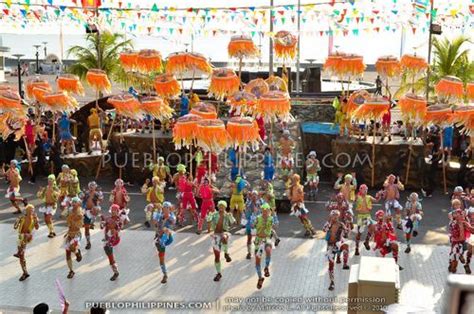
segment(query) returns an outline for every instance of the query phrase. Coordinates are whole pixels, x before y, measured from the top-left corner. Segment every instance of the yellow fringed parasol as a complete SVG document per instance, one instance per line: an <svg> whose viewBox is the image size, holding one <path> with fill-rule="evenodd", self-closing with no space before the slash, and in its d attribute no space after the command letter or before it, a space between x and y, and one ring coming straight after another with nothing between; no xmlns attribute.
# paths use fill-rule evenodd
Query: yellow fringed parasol
<svg viewBox="0 0 474 314"><path fill-rule="evenodd" d="M200 147L205 151L211 153L219 153L226 149L229 144L230 139L225 127L224 122L218 119L207 119L201 121L197 123L197 132L196 136L197 144Z"/></svg>
<svg viewBox="0 0 474 314"><path fill-rule="evenodd" d="M177 150L181 149L183 147L190 147L196 139L197 133L197 123L203 120L201 117L193 114L187 114L177 119L177 120L173 128L173 141Z"/></svg>
<svg viewBox="0 0 474 314"><path fill-rule="evenodd" d="M354 111L360 106L366 102L370 97L370 93L368 91L364 90L359 90L361 91L356 91L351 94L348 100L347 104L348 105L343 108L344 112L344 114L351 116Z"/></svg>
<svg viewBox="0 0 474 314"><path fill-rule="evenodd" d="M197 53L179 52L168 55L166 66L166 73L173 74L182 74L189 71L200 71L209 74L212 72L212 68L210 64L206 58L202 55Z"/></svg>
<svg viewBox="0 0 474 314"><path fill-rule="evenodd" d="M46 95L50 93L52 93L52 91L50 88L34 87L32 91L33 97L35 100L42 104L44 104L46 103L45 98Z"/></svg>
<svg viewBox="0 0 474 314"><path fill-rule="evenodd" d="M287 84L283 78L273 75L268 78L265 81L268 85L270 91L274 91L275 90L277 91L288 92L288 88Z"/></svg>
<svg viewBox="0 0 474 314"><path fill-rule="evenodd" d="M474 135L474 106L462 106L455 109L453 114L452 117L452 121L459 126L462 126L461 132L462 132L470 136Z"/></svg>
<svg viewBox="0 0 474 314"><path fill-rule="evenodd" d="M437 125L444 126L449 125L452 123L453 113L452 109L447 105L441 104L437 104L439 105L432 105L427 108L426 114L424 120L425 123L427 124L431 123Z"/></svg>
<svg viewBox="0 0 474 314"><path fill-rule="evenodd" d="M254 95L258 98L259 98L264 94L268 93L270 90L268 85L265 80L261 78L251 80L245 87L244 90L245 91Z"/></svg>
<svg viewBox="0 0 474 314"><path fill-rule="evenodd" d="M79 79L76 75L68 74L62 74L58 77L57 81L58 89L64 91L78 95L84 95L84 89Z"/></svg>
<svg viewBox="0 0 474 314"><path fill-rule="evenodd" d="M169 74L161 74L163 75L159 75L155 78L154 85L155 89L158 95L165 98L170 98L178 96L181 92L181 88L178 82L174 76L175 75Z"/></svg>
<svg viewBox="0 0 474 314"><path fill-rule="evenodd" d="M238 91L240 85L240 81L238 77L233 70L225 68L215 69L212 74L211 79L210 85L208 90L209 92L209 96L214 96L218 100L223 100L227 95L232 94Z"/></svg>

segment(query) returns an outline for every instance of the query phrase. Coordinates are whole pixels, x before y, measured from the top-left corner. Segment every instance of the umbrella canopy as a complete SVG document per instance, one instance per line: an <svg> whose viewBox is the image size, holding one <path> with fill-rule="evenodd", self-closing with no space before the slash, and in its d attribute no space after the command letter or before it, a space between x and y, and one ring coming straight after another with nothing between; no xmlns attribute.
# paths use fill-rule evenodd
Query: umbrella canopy
<svg viewBox="0 0 474 314"><path fill-rule="evenodd" d="M181 88L179 83L174 76L175 75L169 74L161 74L156 77L154 81L154 86L156 91L159 96L166 98L172 98L178 96L181 92Z"/></svg>
<svg viewBox="0 0 474 314"><path fill-rule="evenodd" d="M256 57L260 53L257 47L254 43L251 37L243 35L235 35L237 36L232 36L230 41L228 45L228 54L230 57L239 59Z"/></svg>
<svg viewBox="0 0 474 314"><path fill-rule="evenodd" d="M62 74L58 77L57 81L58 89L62 91L64 91L78 95L84 95L84 88L78 77L76 75L68 74Z"/></svg>
<svg viewBox="0 0 474 314"><path fill-rule="evenodd" d="M464 95L464 89L463 82L459 78L452 76L446 76L441 79L435 86L435 91L437 95L445 98L449 98L462 99Z"/></svg>
<svg viewBox="0 0 474 314"><path fill-rule="evenodd" d="M281 30L275 34L274 41L274 47L276 56L282 59L287 59L291 60L295 58L297 49L297 37L285 30Z"/></svg>
<svg viewBox="0 0 474 314"><path fill-rule="evenodd" d="M385 56L377 59L375 66L377 72L381 77L386 79L389 78L395 77L400 75L401 71L401 66L400 62L397 57L391 56Z"/></svg>
<svg viewBox="0 0 474 314"><path fill-rule="evenodd" d="M86 75L86 79L89 85L97 91L100 92L105 92L107 93L111 91L111 84L107 75L105 71L98 69L89 69Z"/></svg>
<svg viewBox="0 0 474 314"><path fill-rule="evenodd" d="M173 141L175 145L176 149L180 149L183 147L188 147L193 144L196 139L197 135L197 126L198 122L202 121L204 119L202 117L192 114L187 114L177 119L177 120L173 128Z"/></svg>
<svg viewBox="0 0 474 314"><path fill-rule="evenodd" d="M213 96L218 100L223 100L227 95L235 93L239 90L240 82L239 78L233 70L225 68L218 69L214 69L212 74L211 79L210 85L208 90L209 92L209 96Z"/></svg>
<svg viewBox="0 0 474 314"><path fill-rule="evenodd" d="M201 121L197 123L197 132L196 137L197 141L197 145L207 152L218 153L222 152L229 145L230 139L225 127L224 122L218 119L207 119Z"/></svg>

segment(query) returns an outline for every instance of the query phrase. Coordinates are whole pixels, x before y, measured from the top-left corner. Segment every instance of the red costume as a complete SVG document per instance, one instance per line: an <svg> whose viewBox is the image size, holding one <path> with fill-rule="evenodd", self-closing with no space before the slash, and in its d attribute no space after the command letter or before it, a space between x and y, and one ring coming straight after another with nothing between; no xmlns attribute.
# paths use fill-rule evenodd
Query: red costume
<svg viewBox="0 0 474 314"><path fill-rule="evenodd" d="M198 194L202 199L202 202L200 212L200 218L198 224L198 233L200 233L202 229L202 225L203 223L206 219L208 213L215 210L214 197L214 192L213 187L209 184L209 180L205 179L204 178L204 183L199 187Z"/></svg>
<svg viewBox="0 0 474 314"><path fill-rule="evenodd" d="M396 263L398 263L398 245L395 230L389 217L385 217L384 211L380 210L376 214L377 221L374 227L374 238L375 246L374 250L379 252L378 253L383 257L391 252ZM399 266L400 270L404 269Z"/></svg>
<svg viewBox="0 0 474 314"><path fill-rule="evenodd" d="M197 207L193 191L194 187L194 183L192 182L192 178L186 179L183 175L179 180L179 190L182 194L181 204L179 213L178 218L179 223L184 223L185 215L185 210L190 207L192 216L195 221L198 222L197 212L196 211Z"/></svg>

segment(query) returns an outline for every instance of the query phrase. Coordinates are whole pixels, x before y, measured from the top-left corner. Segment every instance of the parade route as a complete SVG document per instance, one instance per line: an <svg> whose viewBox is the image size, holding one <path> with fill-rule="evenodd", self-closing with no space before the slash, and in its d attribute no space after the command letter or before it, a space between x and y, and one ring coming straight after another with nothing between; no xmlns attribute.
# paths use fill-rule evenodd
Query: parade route
<svg viewBox="0 0 474 314"><path fill-rule="evenodd" d="M219 283L212 281L215 272L209 236L180 232L176 233L175 241L167 250L167 265L169 272L169 282L165 285L160 284L161 274L153 241L154 232L128 229L122 233L122 241L116 249L116 257L120 273L118 280L114 282L108 280L112 274L102 247L100 230L93 230L91 251L82 249L84 259L79 263L73 261L76 274L73 279L66 279L67 271L63 242L64 228L58 227L58 236L53 239L47 239L47 228L43 226L35 232L33 242L27 247L26 254L27 266L31 275L24 283L18 281L21 271L18 260L12 256L16 249L16 233L10 224L0 224L0 274L0 310L4 313L28 313L36 303L46 302L57 312L60 307L54 281L58 278L70 303L71 313L85 313L88 303L106 300L118 306L125 306L123 302L141 302L134 306L154 306L158 309L170 311L179 307L186 312L197 311L211 313L217 311L238 311L297 312L344 313L344 299L347 295L348 270L342 270L341 264L336 265L336 289L331 292L327 290L329 283L325 253L326 241L289 238L284 238L272 254L271 277L265 280L262 290L256 288L257 279L253 260L246 260L246 239L239 235L231 236L229 251L233 259L231 263L223 263L223 277ZM401 288L400 303L441 313L444 300L448 250L447 246L414 244L410 255L403 253L405 246L401 245L400 264L405 268L400 273ZM129 309L121 313L138 313L157 312L144 309ZM350 264L356 264L361 257L353 257L353 244L351 240ZM267 308L254 307L263 300ZM367 256L374 254L363 249L360 254ZM172 308L166 301L178 301Z"/></svg>

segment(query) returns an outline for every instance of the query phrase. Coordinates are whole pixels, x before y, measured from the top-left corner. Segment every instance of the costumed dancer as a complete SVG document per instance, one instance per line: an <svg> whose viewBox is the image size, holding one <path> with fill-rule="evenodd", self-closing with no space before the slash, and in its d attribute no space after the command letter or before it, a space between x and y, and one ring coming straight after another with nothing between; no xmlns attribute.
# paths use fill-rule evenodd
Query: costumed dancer
<svg viewBox="0 0 474 314"><path fill-rule="evenodd" d="M275 173L273 158L270 147L266 147L264 152L264 156L263 163L264 163L263 180L271 182L274 178L274 171Z"/></svg>
<svg viewBox="0 0 474 314"><path fill-rule="evenodd" d="M407 247L405 251L407 254L411 252L411 237L417 237L418 233L419 222L421 221L423 214L422 205L420 201L417 193L413 192L410 195L405 205L406 216L402 223L406 241Z"/></svg>
<svg viewBox="0 0 474 314"><path fill-rule="evenodd" d="M400 197L400 191L404 191L404 186L399 178L392 174L388 176L383 185L384 189L381 194L385 202L384 206L385 212L388 216L393 216L393 209L395 212L395 218L397 225L397 229L402 229L401 224L401 212L403 208L398 201Z"/></svg>
<svg viewBox="0 0 474 314"><path fill-rule="evenodd" d="M217 282L222 278L220 255L221 257L221 250L223 250L225 259L229 264L232 260L228 252L228 247L230 235L230 227L236 222L232 214L226 210L227 208L227 203L224 201L219 201L217 206L218 210L208 214L207 217L207 221L210 225L210 227L213 232L211 236L211 240L214 257L214 262L217 273L213 280Z"/></svg>
<svg viewBox="0 0 474 314"><path fill-rule="evenodd" d="M263 203L261 206L261 214L258 215L255 220L255 226L256 232L254 244L255 244L255 260L256 270L258 277L257 288L261 289L265 278L262 276L261 262L264 252L265 254L265 259L264 276L266 277L270 277L269 266L270 266L273 244L271 241L271 237L273 226L273 218L271 214L271 209L269 204Z"/></svg>
<svg viewBox="0 0 474 314"><path fill-rule="evenodd" d="M145 226L149 228L151 226L150 223L154 212L161 208L161 206L164 200L164 191L165 183L160 181L159 177L153 177L152 181L152 185L153 186L149 187L150 180L147 179L141 189L141 192L146 195L147 206L144 208L146 220L145 221Z"/></svg>
<svg viewBox="0 0 474 314"><path fill-rule="evenodd" d="M377 221L374 227L374 239L375 245L374 250L379 256L384 257L391 252L396 264L398 264L398 260L399 246L397 240L396 234L391 220L391 216L385 214L383 210L378 210L375 215ZM399 264L399 269L403 271L403 269Z"/></svg>
<svg viewBox="0 0 474 314"><path fill-rule="evenodd" d="M84 223L85 235L87 243L85 247L86 251L91 248L90 235L90 229L94 229L94 224L96 216L101 212L100 202L103 200L103 194L101 190L95 181L91 181L88 185L88 190L84 193L83 198L84 218Z"/></svg>
<svg viewBox="0 0 474 314"><path fill-rule="evenodd" d="M344 198L348 204L350 209L352 210L353 204L355 200L355 192L357 188L357 181L355 175L355 173L350 174L346 174L343 178L343 173L338 173L338 178L335 183L334 185L334 189L339 191L339 192L343 194Z"/></svg>
<svg viewBox="0 0 474 314"><path fill-rule="evenodd" d="M290 201L291 206L292 205L290 214L299 218L305 230L305 237L313 237L316 233L310 221L308 216L309 212L304 204L304 188L300 181L300 176L297 174L293 174L290 180L287 192L286 193Z"/></svg>
<svg viewBox="0 0 474 314"><path fill-rule="evenodd" d="M272 238L275 242L275 246L278 246L281 241L276 231L276 227L279 225L279 221L276 208L276 204L274 190L272 183L266 180L262 181L262 197L263 201L270 205L271 213L273 219Z"/></svg>
<svg viewBox="0 0 474 314"><path fill-rule="evenodd" d="M59 189L56 184L56 179L54 174L48 175L48 182L47 186L42 188L38 191L37 196L39 198L44 202L44 206L39 208L39 212L44 213L44 220L47 226L49 231L48 238L52 238L56 236L53 224L53 218L56 212L58 199L60 194Z"/></svg>
<svg viewBox="0 0 474 314"><path fill-rule="evenodd" d="M15 160L11 160L9 169L5 173L6 180L10 183L6 193L5 198L9 199L12 205L16 210L13 214L22 214L21 210L17 203L18 202L22 202L25 207L27 204L26 198L21 198L20 189L20 183L22 179L19 168L18 162Z"/></svg>
<svg viewBox="0 0 474 314"><path fill-rule="evenodd" d="M305 163L306 175L306 181L305 185L309 186L310 193L309 194L310 198L315 198L318 191L319 182L319 178L318 173L321 169L319 161L316 157L317 155L315 151L311 151L309 154Z"/></svg>
<svg viewBox="0 0 474 314"><path fill-rule="evenodd" d="M245 208L244 193L245 188L249 186L249 183L245 180L238 174L235 180L231 185L232 192L230 200L230 208L237 222L244 226L245 224L242 223L242 214Z"/></svg>
<svg viewBox="0 0 474 314"><path fill-rule="evenodd" d="M471 274L471 271L470 264L474 251L474 236L470 231L467 235L466 233L467 251L466 258L464 267L465 269L466 274ZM474 208L472 205L467 211L467 219L470 225L474 227ZM472 194L474 190L471 190L471 196Z"/></svg>
<svg viewBox="0 0 474 314"><path fill-rule="evenodd" d="M451 200L458 199L461 203L461 209L465 209L470 206L469 205L467 201L468 198L467 197L462 186L456 186L453 191L451 198Z"/></svg>
<svg viewBox="0 0 474 314"><path fill-rule="evenodd" d="M456 199L452 201L452 206L454 210L451 213L452 220L450 221L448 230L450 238L451 248L449 256L449 273L456 273L457 269L458 261L465 264L464 254L465 248L467 244L466 242L468 233L474 233L474 227L466 219L465 213L460 207L460 201Z"/></svg>
<svg viewBox="0 0 474 314"><path fill-rule="evenodd" d="M90 114L87 121L89 129L89 154L91 154L95 144L93 144L98 142L100 147L101 151L103 151L103 145L102 138L103 136L100 125L100 118L96 108L92 108L90 111Z"/></svg>
<svg viewBox="0 0 474 314"><path fill-rule="evenodd" d="M67 210L69 210L71 206L71 202L72 198L77 197L80 195L81 191L80 182L79 180L77 171L75 169L71 169L70 172L70 180L68 186L68 193L67 197L63 200L64 208Z"/></svg>
<svg viewBox="0 0 474 314"><path fill-rule="evenodd" d="M77 154L74 141L75 140L70 131L70 128L71 122L76 122L73 120L68 118L68 117L67 113L63 113L61 117L58 121L58 127L59 135L61 146L61 155L66 154L71 154L69 153Z"/></svg>
<svg viewBox="0 0 474 314"><path fill-rule="evenodd" d="M113 190L112 190L109 198L109 202L113 204L118 205L121 211L125 211L127 215L128 214L128 210L127 205L130 201L130 198L127 191L123 180L119 178L115 180L114 184L115 186Z"/></svg>
<svg viewBox="0 0 474 314"><path fill-rule="evenodd" d="M104 229L104 250L107 256L113 272L113 276L109 279L112 281L115 281L119 275L118 267L114 255L114 247L120 243L120 232L125 224L128 223L129 219L127 215L123 210L118 204L112 204L109 210L110 216L106 217L102 216L101 217L100 229Z"/></svg>
<svg viewBox="0 0 474 314"><path fill-rule="evenodd" d="M178 214L178 224L183 226L186 220L185 217L186 210L189 209L193 220L198 225L199 219L197 213L197 206L196 201L194 195L195 185L193 181L193 177L190 175L188 175L185 181L181 181L182 191L182 199Z"/></svg>
<svg viewBox="0 0 474 314"><path fill-rule="evenodd" d="M284 130L282 136L279 141L280 150L281 154L281 163L282 177L285 182L292 172L293 166L293 156L292 156L295 145L294 141L290 137L290 130Z"/></svg>
<svg viewBox="0 0 474 314"><path fill-rule="evenodd" d="M187 178L186 175L186 166L183 164L178 164L176 168L177 172L173 175L172 180L173 184L177 191L176 197L177 201L177 204L181 205L182 201L182 191L184 187L184 183L185 183Z"/></svg>
<svg viewBox="0 0 474 314"><path fill-rule="evenodd" d="M62 218L67 216L68 203L67 199L69 192L70 188L70 184L73 178L72 177L71 171L68 165L64 164L61 168L61 172L59 174L57 178L57 184L59 187L60 191L59 200L61 210L61 214Z"/></svg>
<svg viewBox="0 0 474 314"><path fill-rule="evenodd" d="M67 223L68 230L65 236L65 241L66 259L69 270L68 276L66 277L70 279L74 277L75 273L73 270L73 264L71 256L73 254L75 254L77 262L81 262L82 258L81 252L79 248L80 246L80 242L82 237L81 230L84 224L84 220L86 216L83 214L81 206L81 201L78 197L72 198L72 209L68 216L66 221Z"/></svg>
<svg viewBox="0 0 474 314"><path fill-rule="evenodd" d="M218 189L211 185L208 178L204 178L202 183L199 187L198 192L199 197L202 199L202 202L200 210L200 215L198 223L197 234L201 234L204 221L207 221L207 216L211 214L215 211L214 198L214 193L219 193ZM208 221L207 226L208 233L210 233L211 225ZM227 203L226 206L227 208Z"/></svg>
<svg viewBox="0 0 474 314"><path fill-rule="evenodd" d="M337 210L331 210L328 221L324 224L323 230L326 234L327 248L326 252L326 256L328 260L329 266L329 271L330 285L328 289L332 291L335 285L334 278L334 267L336 254L338 257L338 263L340 263L339 256L340 253L343 252L343 269L348 271L349 267L347 263L348 263L349 247L344 238L347 237L349 230L346 226L344 222L340 219L341 213Z"/></svg>
<svg viewBox="0 0 474 314"><path fill-rule="evenodd" d="M156 232L154 240L155 244L158 254L160 265L163 275L161 282L162 284L166 283L168 278L166 265L165 264L165 257L166 247L172 243L174 239L172 229L176 222L176 217L173 211L173 205L169 202L165 201L163 204L162 209L153 213L153 222L156 227Z"/></svg>
<svg viewBox="0 0 474 314"><path fill-rule="evenodd" d="M218 159L217 154L208 152L206 152L203 163L204 162L207 165L209 165L209 158L211 158L211 168L209 169L208 170L210 174L210 177L211 181L215 181L216 179L216 174L218 173L219 169Z"/></svg>
<svg viewBox="0 0 474 314"><path fill-rule="evenodd" d="M12 256L19 258L20 263L23 273L19 280L19 281L23 281L30 276L27 270L26 265L26 261L25 254L26 246L32 241L33 237L33 230L39 228L38 218L37 217L33 205L27 204L25 210L25 214L17 219L14 225L14 229L18 231L17 252Z"/></svg>
<svg viewBox="0 0 474 314"><path fill-rule="evenodd" d="M247 238L247 252L246 259L251 259L252 247L252 239L256 232L254 227L255 225L255 221L258 215L260 215L261 211L262 200L260 199L257 191L254 190L249 193L245 206L244 218L242 220L242 225L245 225L245 231Z"/></svg>
<svg viewBox="0 0 474 314"><path fill-rule="evenodd" d="M153 177L159 177L162 182L172 181L171 180L170 168L165 164L165 158L161 156L157 158L157 163L151 163L149 168L152 173Z"/></svg>
<svg viewBox="0 0 474 314"><path fill-rule="evenodd" d="M345 199L343 193L338 193L335 198L335 201L329 202L326 208L330 213L334 211L338 211L338 219L344 226L347 231L344 236L344 238L348 239L349 233L353 228L353 221L354 217L353 210L349 209L349 205ZM338 251L337 256L337 264L341 263L340 256L342 251ZM344 254L344 259L347 260L347 258ZM348 254L348 248L347 251ZM343 253L346 254L346 252Z"/></svg>
<svg viewBox="0 0 474 314"><path fill-rule="evenodd" d="M375 221L371 217L371 213L373 206L373 202L378 201L378 198L375 198L368 194L368 189L367 185L363 184L359 188L359 192L356 198L355 205L355 209L357 221L357 228L355 256L359 255L359 244L363 233L365 228L367 227L367 234L364 243L365 248L370 251L370 246L369 242L374 233Z"/></svg>

